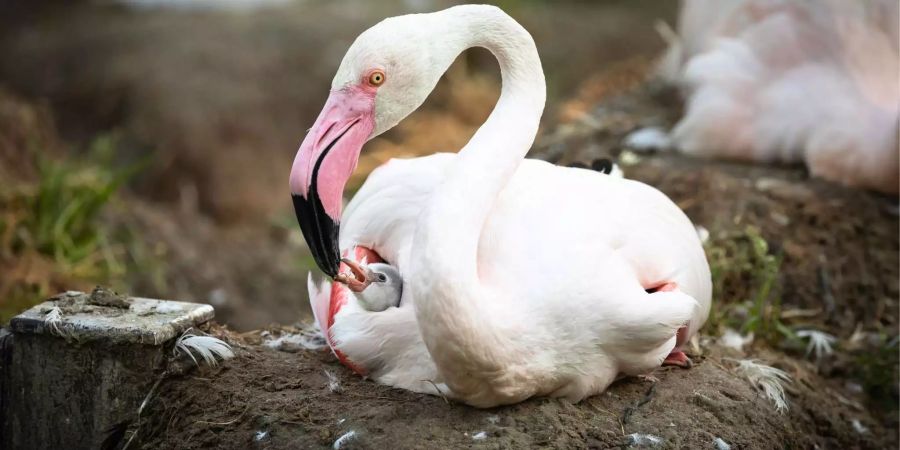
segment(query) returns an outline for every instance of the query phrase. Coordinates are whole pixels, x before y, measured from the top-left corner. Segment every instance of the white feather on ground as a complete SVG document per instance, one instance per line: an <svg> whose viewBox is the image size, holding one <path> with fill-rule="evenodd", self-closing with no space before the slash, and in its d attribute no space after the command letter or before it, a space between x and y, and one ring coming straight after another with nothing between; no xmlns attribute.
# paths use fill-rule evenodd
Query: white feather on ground
<svg viewBox="0 0 900 450"><path fill-rule="evenodd" d="M190 334L190 329L182 334L178 339L173 350L173 354L177 356L182 352L187 354L194 362L199 367L199 363L195 356L195 354L200 356L205 363L210 366L217 366L218 359L225 360L235 357L229 344L217 338L209 336L203 336Z"/></svg>
<svg viewBox="0 0 900 450"><path fill-rule="evenodd" d="M274 339L266 339L263 344L267 347L286 352L295 352L299 350L321 350L326 348L327 344L322 333L317 326L313 326L302 329L297 333L291 334L286 334Z"/></svg>
<svg viewBox="0 0 900 450"><path fill-rule="evenodd" d="M827 333L816 330L810 329L797 331L796 334L799 338L808 339L808 343L805 356L808 358L811 355L815 355L816 359L819 360L823 357L833 353L832 345L838 341L836 337Z"/></svg>
<svg viewBox="0 0 900 450"><path fill-rule="evenodd" d="M731 446L725 441L721 438L720 437L716 437L713 442L715 450L731 450Z"/></svg>
<svg viewBox="0 0 900 450"><path fill-rule="evenodd" d="M743 359L745 360L730 360L738 363L736 370L738 374L744 377L756 388L761 390L775 405L776 410L780 413L784 413L788 408L784 390L782 383L791 383L791 376L782 370L751 360Z"/></svg>
<svg viewBox="0 0 900 450"><path fill-rule="evenodd" d="M345 433L338 438L333 444L333 449L337 450L342 448L342 447L357 438L357 432L353 430Z"/></svg>
<svg viewBox="0 0 900 450"><path fill-rule="evenodd" d="M685 115L670 134L676 147L689 154L768 162L806 162L812 174L848 185L897 193L900 179L898 143L900 108L900 58L897 16L900 11L897 0L848 1L840 0L801 1L797 0L686 0L680 13L678 33L661 68L663 76L684 87L688 96Z"/></svg>
<svg viewBox="0 0 900 450"><path fill-rule="evenodd" d="M340 382L336 375L330 371L324 370L325 375L328 379L328 383L327 385L330 392L337 393L341 393L342 389Z"/></svg>
<svg viewBox="0 0 900 450"><path fill-rule="evenodd" d="M754 339L754 335L752 332L747 335L742 335L734 329L727 328L722 335L717 341L719 345L736 350L736 351L743 352L744 346L751 344Z"/></svg>
<svg viewBox="0 0 900 450"><path fill-rule="evenodd" d="M640 447L653 447L661 445L664 443L664 439L658 436L657 436L651 434L633 433L627 436L629 439L628 445Z"/></svg>
<svg viewBox="0 0 900 450"><path fill-rule="evenodd" d="M868 434L870 430L857 419L852 419L851 423L855 431L860 434Z"/></svg>
<svg viewBox="0 0 900 450"><path fill-rule="evenodd" d="M44 317L43 321L52 334L62 336L63 332L60 326L62 319L62 310L58 307L53 307Z"/></svg>
<svg viewBox="0 0 900 450"><path fill-rule="evenodd" d="M636 130L628 134L623 141L624 146L638 152L646 152L664 150L668 149L671 145L670 137L666 131L658 127L644 127Z"/></svg>

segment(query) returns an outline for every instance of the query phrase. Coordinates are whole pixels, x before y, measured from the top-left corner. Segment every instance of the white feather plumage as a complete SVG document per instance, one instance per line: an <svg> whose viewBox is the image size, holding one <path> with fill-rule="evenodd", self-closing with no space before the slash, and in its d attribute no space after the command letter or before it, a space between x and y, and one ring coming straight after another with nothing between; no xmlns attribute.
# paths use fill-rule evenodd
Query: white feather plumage
<svg viewBox="0 0 900 450"><path fill-rule="evenodd" d="M63 331L60 326L62 321L62 310L58 307L53 307L50 311L46 313L43 320L45 325L50 331L51 333L59 336L63 336Z"/></svg>
<svg viewBox="0 0 900 450"><path fill-rule="evenodd" d="M830 334L816 330L811 329L807 330L800 330L796 332L797 337L808 340L808 343L805 356L808 358L810 355L814 355L817 360L818 360L825 356L831 355L833 351L832 345L837 342L837 338Z"/></svg>
<svg viewBox="0 0 900 450"><path fill-rule="evenodd" d="M302 329L298 333L285 334L273 339L266 339L263 344L267 347L277 350L289 352L293 352L299 349L314 351L324 349L327 345L319 327L317 325Z"/></svg>
<svg viewBox="0 0 900 450"><path fill-rule="evenodd" d="M342 392L342 387L338 378L334 373L326 369L324 372L327 378L327 386L330 392L337 393Z"/></svg>
<svg viewBox="0 0 900 450"><path fill-rule="evenodd" d="M762 390L765 395L774 403L776 410L780 413L784 413L788 408L786 397L782 383L791 383L791 376L784 371L771 366L766 365L754 360L744 359L742 360L735 360L738 364L736 370L738 374L744 377L756 388Z"/></svg>
<svg viewBox="0 0 900 450"><path fill-rule="evenodd" d="M347 444L348 444L357 438L357 433L354 429L343 434L334 442L332 447L334 450L338 450L342 448Z"/></svg>
<svg viewBox="0 0 900 450"><path fill-rule="evenodd" d="M628 444L631 446L642 447L655 447L664 444L664 439L658 436L650 434L638 433L633 433L626 436L629 438Z"/></svg>
<svg viewBox="0 0 900 450"><path fill-rule="evenodd" d="M182 334L177 340L173 349L173 353L176 357L183 352L187 354L198 367L200 365L195 355L200 356L201 360L210 366L218 366L218 359L225 360L230 359L235 356L229 344L217 338L209 336L203 336L190 334L190 329Z"/></svg>
<svg viewBox="0 0 900 450"><path fill-rule="evenodd" d="M735 350L743 353L744 346L751 344L754 339L754 333L750 333L746 335L742 335L734 329L726 328L723 334L718 339L718 344Z"/></svg>

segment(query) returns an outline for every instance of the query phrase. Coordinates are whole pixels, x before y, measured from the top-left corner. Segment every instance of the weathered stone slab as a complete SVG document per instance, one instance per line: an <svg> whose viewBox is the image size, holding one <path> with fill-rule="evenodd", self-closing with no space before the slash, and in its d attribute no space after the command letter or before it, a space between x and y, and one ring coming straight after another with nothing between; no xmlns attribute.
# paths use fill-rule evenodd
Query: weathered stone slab
<svg viewBox="0 0 900 450"><path fill-rule="evenodd" d="M210 305L125 297L99 288L91 294L72 292L59 295L13 318L8 329L0 330L0 449L58 448L75 449L100 448L114 426L134 418L138 407L152 385L164 368L166 357L164 344L180 335L184 330L210 320L215 312Z"/></svg>
<svg viewBox="0 0 900 450"><path fill-rule="evenodd" d="M10 321L10 330L16 333L43 334L55 335L80 343L99 341L114 344L132 344L161 345L194 325L213 319L214 311L211 305L131 297L119 297L105 290L95 290L93 294L71 291L57 296L22 313ZM60 318L55 322L48 321L48 316L54 308L59 308Z"/></svg>

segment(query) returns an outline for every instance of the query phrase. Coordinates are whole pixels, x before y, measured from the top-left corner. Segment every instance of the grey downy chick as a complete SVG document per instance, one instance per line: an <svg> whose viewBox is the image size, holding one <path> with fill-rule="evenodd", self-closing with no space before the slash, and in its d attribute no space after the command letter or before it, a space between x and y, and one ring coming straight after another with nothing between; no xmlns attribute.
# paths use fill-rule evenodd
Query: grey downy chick
<svg viewBox="0 0 900 450"><path fill-rule="evenodd" d="M353 274L340 273L334 280L346 284L350 290L354 292L362 307L370 312L379 312L393 306L399 306L402 294L403 280L398 270L389 264L377 263L362 265L348 258L342 260L351 270Z"/></svg>

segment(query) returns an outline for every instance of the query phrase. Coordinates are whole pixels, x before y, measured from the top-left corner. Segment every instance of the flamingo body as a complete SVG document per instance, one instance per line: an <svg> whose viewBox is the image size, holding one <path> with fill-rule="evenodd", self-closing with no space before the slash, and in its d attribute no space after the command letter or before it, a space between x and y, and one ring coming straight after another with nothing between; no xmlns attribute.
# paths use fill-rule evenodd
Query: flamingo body
<svg viewBox="0 0 900 450"><path fill-rule="evenodd" d="M321 269L340 283L310 281L312 307L332 349L344 363L382 383L422 392L441 393L478 407L514 403L536 395L562 396L575 401L603 391L620 374L639 374L654 369L700 328L708 315L711 292L710 273L700 242L689 219L663 193L640 182L524 158L536 135L545 100L545 80L535 45L527 31L497 7L466 4L439 12L390 18L364 32L350 48L335 77L331 97L297 153L290 180L298 221ZM503 84L501 96L492 114L459 153L392 161L373 172L342 215L339 195L365 140L393 126L420 105L457 54L475 46L485 47L499 59ZM370 312L345 287L340 254L371 252L400 272L404 282L399 306Z"/></svg>
<svg viewBox="0 0 900 450"><path fill-rule="evenodd" d="M689 220L665 195L642 183L581 169L557 167L541 160L524 160L499 200L484 233L479 253L485 256L479 266L505 268L484 273L484 278L494 280L497 286L514 286L506 294L523 302L511 310L496 311L507 318L507 323L550 331L531 342L521 344L540 347L548 341L564 340L574 344L568 360L556 364L567 364L597 358L598 372L610 381L620 372L641 373L660 364L677 343L664 339L644 364L634 364L626 347L601 355L579 335L586 329L605 327L597 318L603 315L602 308L619 309L620 290L626 287L649 301L653 295L643 291L669 283L677 284L680 291L699 301L688 306L690 326L683 340L695 333L708 314L711 292L710 276L701 245ZM331 315L319 322L339 358L356 372L367 375L380 382L420 392L436 393L432 382L443 383L417 329L412 294L405 291L399 307L375 314L352 302L353 295L341 282L327 285L330 296L311 294L314 311L331 302ZM408 160L393 159L373 172L351 201L344 212L340 246L372 261L388 260L402 272L409 268L413 231L426 201L445 176L448 166L454 162L455 154L441 153ZM556 314L529 325L522 323L531 319L525 312L543 309L531 300L557 303ZM566 235L571 245L562 247L532 236L553 236ZM540 278L517 280L506 275L519 271L547 275ZM575 208L584 215L563 223L556 218ZM587 265L572 267L572 260L590 261Z"/></svg>

